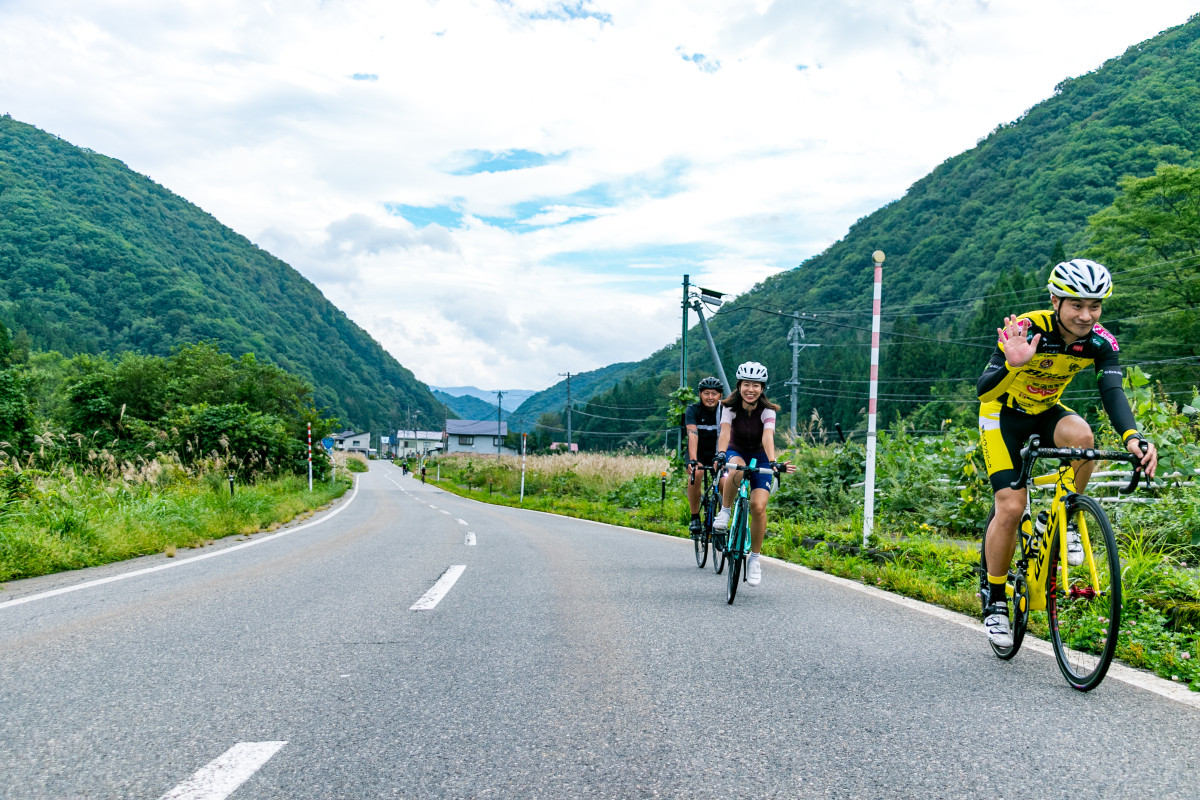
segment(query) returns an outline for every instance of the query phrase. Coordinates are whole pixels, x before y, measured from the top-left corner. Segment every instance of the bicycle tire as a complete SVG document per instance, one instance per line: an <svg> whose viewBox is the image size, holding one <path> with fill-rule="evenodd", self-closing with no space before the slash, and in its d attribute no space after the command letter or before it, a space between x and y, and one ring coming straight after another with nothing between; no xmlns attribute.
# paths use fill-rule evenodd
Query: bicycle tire
<svg viewBox="0 0 1200 800"><path fill-rule="evenodd" d="M1079 495L1074 497L1071 519L1086 526L1099 586L1092 586L1086 556L1083 566L1068 567L1069 586L1061 586L1060 547L1058 532L1053 538L1047 581L1047 609L1051 638L1057 662L1064 677L1073 688L1085 692L1094 689L1103 680L1115 653L1120 625L1122 592L1120 566L1116 538L1107 515L1097 501L1087 496Z"/></svg>
<svg viewBox="0 0 1200 800"><path fill-rule="evenodd" d="M706 566L707 560L708 537L703 528L698 532L692 533L691 537L694 543L695 557L697 567L702 569Z"/></svg>
<svg viewBox="0 0 1200 800"><path fill-rule="evenodd" d="M743 565L745 560L746 540L749 535L745 502L741 497L735 502L731 516L730 533L727 539L726 556L730 559L729 570L727 577L727 604L733 604L736 595Z"/></svg>
<svg viewBox="0 0 1200 800"><path fill-rule="evenodd" d="M710 492L706 493L704 506L705 518L704 526L712 546L712 563L715 574L720 575L724 568L726 558L724 545L726 538L726 533L716 531L713 526L720 501L715 482Z"/></svg>
<svg viewBox="0 0 1200 800"><path fill-rule="evenodd" d="M1007 647L998 646L989 639L989 644L997 657L1003 660L1011 660L1020 649L1028 625L1029 609L1028 589L1024 576L1016 574L1011 569L1008 573L1008 585L1011 589L1010 608L1010 629L1014 644ZM979 565L980 589L979 595L982 605L986 605L984 599L991 592L988 584L985 553L987 528L995 512L994 506L987 519L984 535L981 540Z"/></svg>
<svg viewBox="0 0 1200 800"><path fill-rule="evenodd" d="M727 604L733 604L736 595L744 557L738 555L729 557L727 580L727 594L726 598Z"/></svg>

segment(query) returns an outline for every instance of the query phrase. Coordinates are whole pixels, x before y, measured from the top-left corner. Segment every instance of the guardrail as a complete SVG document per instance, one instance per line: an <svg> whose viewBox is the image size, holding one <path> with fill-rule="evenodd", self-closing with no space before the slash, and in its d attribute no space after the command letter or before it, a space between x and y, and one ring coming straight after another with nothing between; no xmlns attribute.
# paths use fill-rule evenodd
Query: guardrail
<svg viewBox="0 0 1200 800"><path fill-rule="evenodd" d="M1129 485L1131 471L1108 470L1094 472L1087 486L1089 495L1100 502L1109 503L1147 503L1158 502L1161 498L1154 496L1122 496L1113 491L1111 496L1094 491L1098 489L1109 489L1114 490ZM1179 472L1156 476L1153 481L1146 481L1139 485L1138 492L1155 490L1164 488L1195 487L1199 485L1194 478ZM938 487L960 491L968 487L963 484L953 484L950 478L940 478L936 480ZM1051 492L1055 488L1051 486L1035 486L1035 492ZM851 488L860 489L865 486L865 481L852 484ZM875 491L877 495L881 490L877 487Z"/></svg>

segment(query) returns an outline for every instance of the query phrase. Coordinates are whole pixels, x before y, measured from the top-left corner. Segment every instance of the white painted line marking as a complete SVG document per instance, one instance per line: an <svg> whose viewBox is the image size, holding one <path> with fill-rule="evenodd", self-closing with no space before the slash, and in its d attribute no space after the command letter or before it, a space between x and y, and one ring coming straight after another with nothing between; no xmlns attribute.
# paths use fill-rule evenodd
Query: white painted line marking
<svg viewBox="0 0 1200 800"><path fill-rule="evenodd" d="M437 581L409 610L414 611L432 610L449 591L466 569L466 565L453 565L446 570Z"/></svg>
<svg viewBox="0 0 1200 800"><path fill-rule="evenodd" d="M288 535L325 522L343 511L357 496L359 483L356 479L353 494L336 509L319 519L251 541L173 562L48 591L30 595L0 603L0 609L64 594L159 571L187 565L210 558L220 556L263 543L277 540Z"/></svg>
<svg viewBox="0 0 1200 800"><path fill-rule="evenodd" d="M428 504L430 509L438 510L438 507L435 506L431 504Z"/></svg>
<svg viewBox="0 0 1200 800"><path fill-rule="evenodd" d="M476 537L474 532L467 532L465 539L465 544L468 546L476 546Z"/></svg>
<svg viewBox="0 0 1200 800"><path fill-rule="evenodd" d="M768 557L770 562L824 581L835 584L968 628L980 631L982 640L983 625L974 618L910 598L894 594L855 581ZM1136 669L1115 662L1110 665L1107 677L1111 678L1191 707L1200 709L1200 693L1193 692L1185 686L1168 681L1146 671ZM1052 644L1027 635L1023 648L1054 658Z"/></svg>
<svg viewBox="0 0 1200 800"><path fill-rule="evenodd" d="M189 779L163 796L159 800L222 800L228 797L285 745L286 741L270 741L266 742L245 742L237 744L213 761L193 774Z"/></svg>
<svg viewBox="0 0 1200 800"><path fill-rule="evenodd" d="M439 510L444 514L448 515L452 512L450 512L446 510Z"/></svg>
<svg viewBox="0 0 1200 800"><path fill-rule="evenodd" d="M456 520L458 521L457 522L462 525L466 526L469 524L464 520L460 518Z"/></svg>

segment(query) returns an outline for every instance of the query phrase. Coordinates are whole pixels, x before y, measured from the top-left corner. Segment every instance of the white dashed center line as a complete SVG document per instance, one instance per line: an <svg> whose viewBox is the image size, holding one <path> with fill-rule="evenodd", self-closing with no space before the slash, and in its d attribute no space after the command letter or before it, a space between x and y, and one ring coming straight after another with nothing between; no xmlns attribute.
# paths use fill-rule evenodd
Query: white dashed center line
<svg viewBox="0 0 1200 800"><path fill-rule="evenodd" d="M449 591L466 569L466 565L453 565L446 570L437 581L415 604L410 607L409 611L421 611L432 610Z"/></svg>
<svg viewBox="0 0 1200 800"><path fill-rule="evenodd" d="M163 796L159 800L223 800L234 792L277 752L285 745L286 741L268 741L264 742L245 742L237 744L213 761L193 774L189 779Z"/></svg>

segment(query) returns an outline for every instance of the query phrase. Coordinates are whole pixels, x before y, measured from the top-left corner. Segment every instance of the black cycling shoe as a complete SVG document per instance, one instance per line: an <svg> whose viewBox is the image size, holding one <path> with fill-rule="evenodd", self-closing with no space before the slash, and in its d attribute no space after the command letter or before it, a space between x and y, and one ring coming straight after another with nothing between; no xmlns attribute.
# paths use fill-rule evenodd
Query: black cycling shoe
<svg viewBox="0 0 1200 800"><path fill-rule="evenodd" d="M689 530L692 537L698 537L702 532L702 522L698 519L692 519L689 524Z"/></svg>

